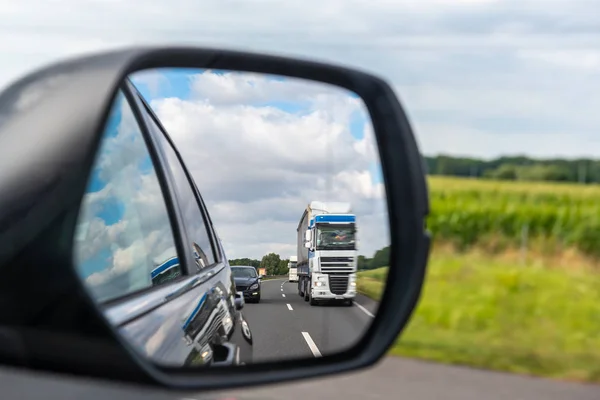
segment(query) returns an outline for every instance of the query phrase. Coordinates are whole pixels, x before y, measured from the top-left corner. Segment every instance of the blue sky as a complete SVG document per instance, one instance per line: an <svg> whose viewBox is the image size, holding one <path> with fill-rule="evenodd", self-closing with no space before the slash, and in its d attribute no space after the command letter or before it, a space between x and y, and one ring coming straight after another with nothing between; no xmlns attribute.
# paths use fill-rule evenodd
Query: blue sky
<svg viewBox="0 0 600 400"><path fill-rule="evenodd" d="M167 98L178 98L184 100L190 99L191 95L191 80L193 76L206 72L208 70L198 69L160 69L160 79L157 86L151 87L146 81L141 78L137 79L135 73L132 77L132 82L151 105L153 100ZM256 106L268 106L276 108L288 113L300 115L307 112L308 102L288 101L277 100L271 101L252 103ZM359 112L355 112L352 116L349 128L351 134L357 140L361 140L364 136L364 130L367 123L370 123L368 116ZM382 173L379 163L372 163L370 170L371 175L375 183L382 183ZM269 79L280 81L285 81L291 78L271 75ZM219 75L230 73L229 71L211 70L211 72ZM348 95L353 98L360 98L356 93L348 91Z"/></svg>

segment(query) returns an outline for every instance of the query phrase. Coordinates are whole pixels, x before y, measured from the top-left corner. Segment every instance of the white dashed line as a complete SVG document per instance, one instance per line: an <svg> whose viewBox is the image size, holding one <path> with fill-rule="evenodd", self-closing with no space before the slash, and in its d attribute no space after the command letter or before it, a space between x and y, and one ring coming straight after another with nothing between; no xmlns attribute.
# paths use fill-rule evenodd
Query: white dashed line
<svg viewBox="0 0 600 400"><path fill-rule="evenodd" d="M281 291L283 291L283 288L281 288Z"/></svg>
<svg viewBox="0 0 600 400"><path fill-rule="evenodd" d="M287 307L291 312L293 309L292 307L288 302Z"/></svg>
<svg viewBox="0 0 600 400"><path fill-rule="evenodd" d="M315 357L321 357L322 355L314 342L308 332L302 332L302 334L307 344L314 356Z"/></svg>
<svg viewBox="0 0 600 400"><path fill-rule="evenodd" d="M283 294L281 295L285 298L286 297L285 294Z"/></svg>
<svg viewBox="0 0 600 400"><path fill-rule="evenodd" d="M371 312L361 305L356 302L353 303L362 311L367 315L372 318L374 318L374 316Z"/></svg>

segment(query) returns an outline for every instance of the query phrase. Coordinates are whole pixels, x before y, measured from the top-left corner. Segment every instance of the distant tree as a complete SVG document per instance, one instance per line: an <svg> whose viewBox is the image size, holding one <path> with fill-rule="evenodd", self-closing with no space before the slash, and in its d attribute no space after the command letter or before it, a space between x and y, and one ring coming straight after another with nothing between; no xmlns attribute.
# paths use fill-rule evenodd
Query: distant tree
<svg viewBox="0 0 600 400"><path fill-rule="evenodd" d="M358 270L369 269L369 259L363 255L359 255L357 259L357 266Z"/></svg>
<svg viewBox="0 0 600 400"><path fill-rule="evenodd" d="M280 268L281 259L279 255L275 253L269 253L263 257L260 263L261 267L265 268L267 275L278 275Z"/></svg>
<svg viewBox="0 0 600 400"><path fill-rule="evenodd" d="M372 258L367 257L363 255L359 255L357 261L358 269L374 269L382 267L389 266L390 258L390 245L376 251Z"/></svg>
<svg viewBox="0 0 600 400"><path fill-rule="evenodd" d="M569 171L566 167L555 164L544 165L540 164L536 165L519 167L517 174L519 180L526 181L570 181Z"/></svg>
<svg viewBox="0 0 600 400"><path fill-rule="evenodd" d="M390 258L390 245L376 251L373 257L369 263L370 269L381 268L379 267L389 266Z"/></svg>
<svg viewBox="0 0 600 400"><path fill-rule="evenodd" d="M252 266L256 268L260 268L260 261L255 259L245 258L241 258L239 259L230 259L229 262L230 265L237 265Z"/></svg>
<svg viewBox="0 0 600 400"><path fill-rule="evenodd" d="M289 270L288 265L289 259L282 259L279 264L279 265L276 276L277 275L284 275L288 274Z"/></svg>
<svg viewBox="0 0 600 400"><path fill-rule="evenodd" d="M513 165L509 164L501 164L498 168L491 170L486 171L485 176L493 179L502 180L517 180L517 167Z"/></svg>
<svg viewBox="0 0 600 400"><path fill-rule="evenodd" d="M600 183L600 160L584 159L569 160L565 159L536 159L525 156L504 156L489 160L476 159L463 157L457 157L446 155L440 155L432 157L424 156L424 164L428 175L439 175L468 177L483 177L504 180L537 181L554 181L588 183Z"/></svg>

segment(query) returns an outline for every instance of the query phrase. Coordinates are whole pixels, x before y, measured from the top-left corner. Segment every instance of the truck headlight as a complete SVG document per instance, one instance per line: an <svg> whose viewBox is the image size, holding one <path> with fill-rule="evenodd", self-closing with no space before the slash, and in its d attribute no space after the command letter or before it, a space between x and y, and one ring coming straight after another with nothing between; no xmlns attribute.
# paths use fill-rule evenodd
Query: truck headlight
<svg viewBox="0 0 600 400"><path fill-rule="evenodd" d="M355 287L356 286L356 282L352 281L350 284L351 287Z"/></svg>
<svg viewBox="0 0 600 400"><path fill-rule="evenodd" d="M251 285L249 289L249 290L253 290L258 289L258 283L254 283L256 284Z"/></svg>
<svg viewBox="0 0 600 400"><path fill-rule="evenodd" d="M318 281L325 282L327 281L327 276L318 276L317 279Z"/></svg>

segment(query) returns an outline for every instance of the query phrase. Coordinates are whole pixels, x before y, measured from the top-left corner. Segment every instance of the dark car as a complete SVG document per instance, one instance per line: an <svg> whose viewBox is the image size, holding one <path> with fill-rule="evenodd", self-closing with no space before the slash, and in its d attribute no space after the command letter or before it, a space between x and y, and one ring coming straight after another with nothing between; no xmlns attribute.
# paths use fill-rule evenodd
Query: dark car
<svg viewBox="0 0 600 400"><path fill-rule="evenodd" d="M260 281L261 277L257 272L255 268L251 266L232 266L231 268L235 283L236 290L243 293L244 299L246 299L250 302L259 303L261 296L261 283Z"/></svg>

